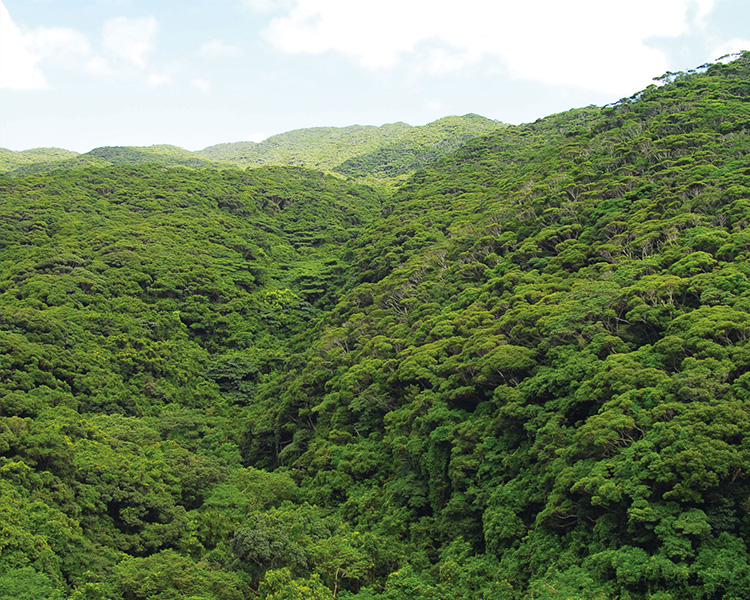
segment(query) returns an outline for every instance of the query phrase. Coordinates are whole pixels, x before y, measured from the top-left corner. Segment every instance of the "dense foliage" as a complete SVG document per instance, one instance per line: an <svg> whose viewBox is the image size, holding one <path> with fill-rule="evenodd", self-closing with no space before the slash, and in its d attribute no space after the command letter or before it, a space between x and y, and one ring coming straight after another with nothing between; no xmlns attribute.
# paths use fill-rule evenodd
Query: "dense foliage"
<svg viewBox="0 0 750 600"><path fill-rule="evenodd" d="M350 177L383 180L407 174L436 161L475 137L503 128L504 124L473 114L446 117L425 125L414 127L401 122L379 126L322 127L297 130L273 136L257 144L249 142L222 144L204 149L197 154L202 157L230 162L243 166L292 165L340 173Z"/></svg>
<svg viewBox="0 0 750 600"><path fill-rule="evenodd" d="M41 163L52 163L65 161L76 157L77 153L70 151L57 148L40 148L16 152L14 152L0 147L0 173L4 173L16 170L25 166Z"/></svg>
<svg viewBox="0 0 750 600"><path fill-rule="evenodd" d="M194 167L192 168L208 167L227 168L228 164L202 158L194 153L175 146L163 145L145 147L112 146L97 148L83 154L77 154L57 149L40 149L14 153L0 148L0 172L16 176L27 175L63 170L98 167L152 165ZM7 160L1 161L4 152ZM53 150L60 154L52 154Z"/></svg>
<svg viewBox="0 0 750 600"><path fill-rule="evenodd" d="M472 138L505 127L500 123L473 114L447 117L426 125L415 127L400 122L381 126L318 127L297 130L275 135L259 143L249 142L226 143L208 147L195 153L174 146L160 145L145 147L101 147L81 155L61 149L40 149L18 152L0 149L0 173L26 175L63 169L128 165L150 165L225 168L232 165L241 167L278 166L295 166L319 170L380 183L404 176L445 156Z"/></svg>
<svg viewBox="0 0 750 600"><path fill-rule="evenodd" d="M661 79L660 83L607 107L575 110L476 139L421 169L389 195L313 172L279 166L247 171L122 166L0 178L0 293L0 598L99 599L264 599L452 600L544 598L696 599L745 598L750 585L750 236L750 54Z"/></svg>
<svg viewBox="0 0 750 600"><path fill-rule="evenodd" d="M198 152L200 156L214 160L228 161L246 167L273 165L277 166L290 165L326 170L331 169L350 157L369 152L404 136L413 128L405 123L394 123L377 127L373 126L321 127L301 129L274 135L259 143L249 142L226 143L208 147Z"/></svg>
<svg viewBox="0 0 750 600"><path fill-rule="evenodd" d="M388 144L382 144L373 151L356 155L334 166L333 171L350 177L361 178L387 179L411 173L418 169L429 165L450 154L469 140L502 128L504 125L474 114L470 114L460 117L446 117L421 127L412 128L398 139Z"/></svg>

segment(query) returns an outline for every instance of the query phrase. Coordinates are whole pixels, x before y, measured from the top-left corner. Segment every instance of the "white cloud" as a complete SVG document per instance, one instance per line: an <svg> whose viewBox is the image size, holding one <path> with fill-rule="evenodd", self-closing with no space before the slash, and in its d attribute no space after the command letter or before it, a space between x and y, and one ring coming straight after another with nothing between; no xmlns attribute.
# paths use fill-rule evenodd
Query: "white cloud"
<svg viewBox="0 0 750 600"><path fill-rule="evenodd" d="M158 22L154 17L134 18L119 17L105 22L103 29L103 40L102 45L105 51L115 57L130 63L139 68L144 68L147 64L147 57L155 48L158 29Z"/></svg>
<svg viewBox="0 0 750 600"><path fill-rule="evenodd" d="M202 92L208 94L211 90L211 86L209 82L201 78L197 78L191 81L191 85Z"/></svg>
<svg viewBox="0 0 750 600"><path fill-rule="evenodd" d="M101 67L93 56L91 47L86 36L76 30L63 28L38 28L24 33L12 20L4 4L0 1L0 87L16 90L25 90L46 89L50 87L41 66L53 64L76 69L80 68L95 72Z"/></svg>
<svg viewBox="0 0 750 600"><path fill-rule="evenodd" d="M268 138L268 135L267 135L263 133L253 133L248 137L248 141L259 143L263 141Z"/></svg>
<svg viewBox="0 0 750 600"><path fill-rule="evenodd" d="M703 26L705 25L705 17L712 11L717 1L718 2L722 0L695 0L694 3L697 8L697 12L695 20L698 25Z"/></svg>
<svg viewBox="0 0 750 600"><path fill-rule="evenodd" d="M93 56L84 61L81 65L85 71L93 75L102 76L110 75L112 73L112 69L105 59L100 56Z"/></svg>
<svg viewBox="0 0 750 600"><path fill-rule="evenodd" d="M4 88L17 91L44 89L48 87L47 81L37 64L40 58L33 50L33 37L23 33L20 29L12 20L3 2L0 2L0 89Z"/></svg>
<svg viewBox="0 0 750 600"><path fill-rule="evenodd" d="M514 76L555 84L569 84L605 92L621 91L647 85L655 74L660 74L668 68L667 56L647 44L651 37L677 37L699 26L719 0L632 0L625 6L600 0L464 0L458 5L452 0L297 0L285 15L273 19L266 33L267 40L282 50L291 53L318 53L333 51L347 54L366 68L393 68L405 58L421 58L421 69L436 73L460 69L485 59L501 61Z"/></svg>
<svg viewBox="0 0 750 600"><path fill-rule="evenodd" d="M750 39L743 39L733 38L718 45L713 48L712 57L715 59L727 55L731 55L746 50L750 50Z"/></svg>
<svg viewBox="0 0 750 600"><path fill-rule="evenodd" d="M15 90L31 90L48 89L50 86L44 72L45 67L61 67L75 71L83 71L96 76L111 75L114 70L107 60L92 49L89 39L79 31L63 28L39 28L29 31L22 31L12 20L3 2L0 0L0 87ZM103 29L102 49L111 56L141 68L146 67L148 54L154 49L158 25L153 17L138 19L130 19L121 17L105 22ZM152 85L165 83L164 76L151 74L146 80Z"/></svg>
<svg viewBox="0 0 750 600"><path fill-rule="evenodd" d="M244 4L253 10L257 12L267 13L287 9L292 5L294 0L244 0Z"/></svg>
<svg viewBox="0 0 750 600"><path fill-rule="evenodd" d="M243 52L239 46L228 44L220 40L212 40L201 45L198 51L199 55L208 58L225 58L242 56Z"/></svg>
<svg viewBox="0 0 750 600"><path fill-rule="evenodd" d="M87 59L91 56L92 52L90 45L86 36L76 30L60 28L38 28L30 35L32 52L42 60L59 62L64 64Z"/></svg>
<svg viewBox="0 0 750 600"><path fill-rule="evenodd" d="M441 101L437 100L432 100L425 103L425 107L428 111L436 113L441 113L444 109L444 105Z"/></svg>
<svg viewBox="0 0 750 600"><path fill-rule="evenodd" d="M147 83L152 86L155 87L167 84L171 82L170 77L164 74L156 73L150 73L147 78Z"/></svg>

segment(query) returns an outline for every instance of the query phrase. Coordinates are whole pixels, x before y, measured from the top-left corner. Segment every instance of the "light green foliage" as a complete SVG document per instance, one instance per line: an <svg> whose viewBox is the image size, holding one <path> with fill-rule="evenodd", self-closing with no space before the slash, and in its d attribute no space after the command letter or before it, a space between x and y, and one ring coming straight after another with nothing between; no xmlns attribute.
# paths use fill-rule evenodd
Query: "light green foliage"
<svg viewBox="0 0 750 600"><path fill-rule="evenodd" d="M198 155L214 160L228 161L244 166L285 165L300 166L329 171L348 158L371 151L394 140L399 139L411 131L412 127L404 123L394 123L379 127L369 126L353 126L340 128L322 127L295 130L273 136L259 143L245 142L215 145L201 150Z"/></svg>
<svg viewBox="0 0 750 600"><path fill-rule="evenodd" d="M298 130L273 136L259 143L245 142L212 146L195 154L214 160L227 161L244 166L279 165L303 166L374 182L390 181L395 184L409 174L446 156L471 139L501 129L506 125L476 115L446 117L423 126L413 127L403 123L388 124L378 127L353 126L341 128L324 127Z"/></svg>
<svg viewBox="0 0 750 600"><path fill-rule="evenodd" d="M355 156L349 157L333 168L334 171L352 177L367 177L376 180L402 176L435 162L439 159L450 154L469 140L505 127L505 125L473 114L461 116L446 117L420 127L415 127L404 132L399 138L388 143L381 143L379 147L369 152L362 152Z"/></svg>
<svg viewBox="0 0 750 600"><path fill-rule="evenodd" d="M60 162L71 159L77 156L76 152L55 148L40 148L15 152L0 147L0 173L4 173L12 171L28 165L36 164L41 162L48 163Z"/></svg>
<svg viewBox="0 0 750 600"><path fill-rule="evenodd" d="M309 578L293 579L288 568L283 569L272 570L267 573L259 588L260 598L264 600L327 600L335 598L327 588L322 584L316 575Z"/></svg>
<svg viewBox="0 0 750 600"><path fill-rule="evenodd" d="M60 600L64 598L63 593L52 583L48 577L30 567L19 569L11 569L0 573L0 600Z"/></svg>
<svg viewBox="0 0 750 600"><path fill-rule="evenodd" d="M113 569L111 578L114 582L114 598L138 600L187 598L207 600L239 600L243 598L240 579L235 575L213 570L210 565L185 558L172 551L166 551L144 558L126 558Z"/></svg>
<svg viewBox="0 0 750 600"><path fill-rule="evenodd" d="M404 123L396 123L379 126L321 127L297 130L275 135L260 143L244 142L219 144L194 153L168 144L145 147L100 147L81 155L60 149L40 149L18 152L0 149L0 173L24 175L63 168L70 169L119 165L157 165L173 167L208 168L279 166L298 166L378 182L389 180L395 183L414 171L447 155L471 139L506 126L477 115L447 117L423 126L413 127Z"/></svg>

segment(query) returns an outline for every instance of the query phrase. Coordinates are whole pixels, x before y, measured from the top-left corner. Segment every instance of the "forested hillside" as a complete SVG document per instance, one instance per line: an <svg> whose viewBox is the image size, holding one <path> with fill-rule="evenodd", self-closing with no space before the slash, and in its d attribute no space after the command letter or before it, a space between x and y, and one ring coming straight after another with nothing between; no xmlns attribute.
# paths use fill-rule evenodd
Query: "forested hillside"
<svg viewBox="0 0 750 600"><path fill-rule="evenodd" d="M658 84L607 107L577 109L522 126L505 126L421 164L405 149L404 172L419 167L397 188L370 187L300 168L211 169L123 164L0 178L0 515L0 598L97 599L355 599L361 600L632 599L745 599L750 585L750 264L750 53L733 60L662 77ZM384 165L376 151L356 168Z"/></svg>
<svg viewBox="0 0 750 600"><path fill-rule="evenodd" d="M380 126L318 127L297 130L275 135L259 143L245 142L218 144L194 153L169 144L145 147L113 146L97 148L82 154L54 148L14 152L0 148L0 173L26 175L62 169L132 165L156 165L198 168L225 168L232 165L244 168L266 166L298 166L380 183L404 176L445 156L472 138L500 129L506 125L472 114L444 118L423 126L414 127L402 122Z"/></svg>
<svg viewBox="0 0 750 600"><path fill-rule="evenodd" d="M71 159L76 157L77 153L70 151L57 148L40 148L18 152L14 152L0 147L0 173L4 173L35 164L44 163L51 164Z"/></svg>
<svg viewBox="0 0 750 600"><path fill-rule="evenodd" d="M470 139L505 127L505 125L477 115L470 115L446 117L422 126L413 127L404 123L387 124L379 127L367 126L353 126L340 128L326 127L303 129L276 135L256 144L249 142L222 144L204 149L196 154L210 159L227 161L246 167L270 165L292 165L339 173L356 178L387 179L406 174L434 162Z"/></svg>
<svg viewBox="0 0 750 600"><path fill-rule="evenodd" d="M506 125L470 113L461 117L447 117L421 127L411 128L396 140L379 146L370 152L362 152L343 161L339 160L332 170L353 178L371 178L377 180L387 179L413 173L417 169L427 166L446 156L471 139L503 128Z"/></svg>
<svg viewBox="0 0 750 600"><path fill-rule="evenodd" d="M208 147L198 152L200 156L214 160L228 161L244 167L253 167L269 165L291 165L326 170L331 169L350 157L369 152L402 137L413 128L405 123L395 123L377 127L373 126L323 127L300 129L272 136L260 143L248 142L228 143Z"/></svg>

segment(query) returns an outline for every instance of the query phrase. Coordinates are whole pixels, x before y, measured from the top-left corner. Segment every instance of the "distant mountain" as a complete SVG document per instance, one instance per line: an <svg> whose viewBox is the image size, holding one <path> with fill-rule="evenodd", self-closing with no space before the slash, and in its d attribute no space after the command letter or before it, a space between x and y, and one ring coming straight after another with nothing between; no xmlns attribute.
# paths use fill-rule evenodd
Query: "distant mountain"
<svg viewBox="0 0 750 600"><path fill-rule="evenodd" d="M206 158L231 162L244 166L281 165L299 166L333 172L356 178L366 177L389 178L409 173L446 155L475 137L496 131L507 125L475 114L468 114L463 116L449 116L423 126L413 126L400 122L376 127L372 126L326 127L302 129L273 136L260 143L242 142L212 146L196 153Z"/></svg>
<svg viewBox="0 0 750 600"><path fill-rule="evenodd" d="M148 147L114 146L100 147L83 154L57 149L45 149L16 152L0 149L0 172L18 176L46 172L59 169L71 169L87 167L101 167L123 165L142 165L181 166L195 168L217 166L216 161L205 160L194 153L176 146L166 145L156 145Z"/></svg>
<svg viewBox="0 0 750 600"><path fill-rule="evenodd" d="M392 143L380 147L371 152L352 157L335 167L334 171L352 177L360 177L373 176L377 178L387 178L407 174L427 165L451 153L470 139L496 131L506 125L475 114L468 114L462 117L449 116L420 127L413 127L400 138Z"/></svg>
<svg viewBox="0 0 750 600"><path fill-rule="evenodd" d="M8 172L28 165L40 163L52 163L64 161L78 156L78 153L71 151L58 148L39 148L16 152L4 148L0 148L0 172Z"/></svg>
<svg viewBox="0 0 750 600"><path fill-rule="evenodd" d="M172 145L157 145L146 147L124 146L104 146L82 154L60 149L41 149L18 152L0 149L0 173L27 175L62 168L77 168L91 166L143 165L182 166L191 168L236 166L246 168L265 166L297 166L357 178L386 179L406 175L445 156L471 139L508 126L472 113L462 116L449 116L423 126L413 126L400 122L378 126L319 127L295 130L273 136L259 143L243 142L219 144L194 152Z"/></svg>
<svg viewBox="0 0 750 600"><path fill-rule="evenodd" d="M213 161L199 157L195 153L176 146L168 145L156 145L148 147L117 147L99 147L85 154L90 157L102 159L111 165L130 164L158 164L172 166L179 166L200 167L209 166Z"/></svg>
<svg viewBox="0 0 750 600"><path fill-rule="evenodd" d="M299 129L273 136L259 143L242 142L212 146L195 153L201 156L214 160L228 161L244 166L261 166L266 165L287 166L300 166L327 171L331 171L345 160L359 155L368 153L402 138L405 134L414 128L408 124L399 122L378 127L374 126L322 127Z"/></svg>

